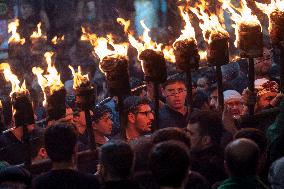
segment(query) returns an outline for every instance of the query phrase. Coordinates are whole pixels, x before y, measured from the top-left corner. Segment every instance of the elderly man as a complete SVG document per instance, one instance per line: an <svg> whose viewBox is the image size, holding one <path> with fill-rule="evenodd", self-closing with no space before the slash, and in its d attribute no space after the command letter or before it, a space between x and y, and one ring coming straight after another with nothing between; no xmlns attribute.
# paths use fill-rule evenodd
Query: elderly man
<svg viewBox="0 0 284 189"><path fill-rule="evenodd" d="M238 119L243 114L244 108L243 102L241 94L234 90L227 90L223 92L224 96L224 102L227 107L227 109L232 115L235 119Z"/></svg>

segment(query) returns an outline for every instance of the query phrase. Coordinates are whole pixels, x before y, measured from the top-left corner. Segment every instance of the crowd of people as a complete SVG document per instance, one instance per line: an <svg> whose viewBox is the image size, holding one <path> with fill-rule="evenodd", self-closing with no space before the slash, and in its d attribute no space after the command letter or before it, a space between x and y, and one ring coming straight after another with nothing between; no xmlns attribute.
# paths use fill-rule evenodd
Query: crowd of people
<svg viewBox="0 0 284 189"><path fill-rule="evenodd" d="M168 64L168 79L159 86L158 104L155 108L154 84L149 81L143 81L143 72L133 49L129 49L129 64L131 93L122 99L109 95L104 76L98 68L98 60L92 56L92 48L78 40L81 32L79 25L85 25L89 30L102 35L112 32L117 40L124 40L123 28L115 24L115 18L120 16L131 19L133 23L139 2L147 6L150 0L126 1L107 1L105 9L98 9L103 1L82 0L74 1L63 0L57 1L46 0L40 1L22 0L20 8L20 22L19 33L28 39L38 22L42 21L49 41L55 36L65 35L64 46L57 47L52 44L45 44L45 50L55 51L56 57L55 63L66 91L66 115L58 119L48 120L48 112L42 104L43 96L35 76L29 70L36 65L44 66L43 54L39 52L25 51L25 55L8 58L13 71L22 80L26 80L33 105L26 108L27 112L31 109L35 115L27 125L15 124L15 118L9 94L11 90L1 73L0 106L0 188L11 189L22 189L26 188L39 189L52 188L57 189L82 189L87 188L118 189L122 188L133 189L248 189L284 189L284 128L284 98L280 90L279 63L279 52L266 45L263 56L255 59L255 96L248 88L248 76L247 61L242 59L222 66L224 106L220 103L215 69L211 66L192 72L193 88L188 88L185 75L171 64ZM72 77L67 65L82 66L84 73L88 73L97 90L97 103L91 105L91 129L87 125L86 111L79 108L76 103ZM172 2L160 0L150 6L168 5ZM254 116L249 115L247 108L254 104ZM188 93L192 93L192 102L189 106ZM159 6L161 18L165 8ZM166 38L161 31L156 37ZM92 28L92 21L96 22L103 19ZM27 49L31 49L31 42L27 42ZM108 7L112 7L114 11L108 11ZM162 24L166 21L162 19L158 22ZM66 22L66 17L70 18L70 22Z"/></svg>

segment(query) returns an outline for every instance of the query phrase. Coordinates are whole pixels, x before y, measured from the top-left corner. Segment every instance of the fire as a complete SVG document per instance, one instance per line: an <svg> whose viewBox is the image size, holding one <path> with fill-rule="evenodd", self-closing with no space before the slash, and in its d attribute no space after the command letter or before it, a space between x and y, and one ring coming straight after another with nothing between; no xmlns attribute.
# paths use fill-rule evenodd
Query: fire
<svg viewBox="0 0 284 189"><path fill-rule="evenodd" d="M80 28L82 29L82 34L80 39L83 41L90 41L90 43L94 46L96 44L97 38L98 38L96 34L94 34L88 33L84 27Z"/></svg>
<svg viewBox="0 0 284 189"><path fill-rule="evenodd" d="M159 44L153 41L149 35L150 30L145 24L143 20L140 21L140 23L144 29L143 35L140 38L140 40L137 40L129 31L130 21L126 21L122 18L117 18L117 22L123 26L124 26L124 32L128 34L128 38L130 43L138 52L138 57L140 56L141 52L147 49L151 49L155 51L161 51L162 49L162 44Z"/></svg>
<svg viewBox="0 0 284 189"><path fill-rule="evenodd" d="M200 60L203 61L207 60L207 51L202 51L201 49L198 53L200 56Z"/></svg>
<svg viewBox="0 0 284 189"><path fill-rule="evenodd" d="M266 14L268 15L270 22L269 26L269 30L270 32L272 28L271 27L271 19L270 17L273 12L278 11L282 12L283 14L284 10L284 1L282 0L271 0L271 3L269 4L264 4L256 2L255 2L258 8Z"/></svg>
<svg viewBox="0 0 284 189"><path fill-rule="evenodd" d="M49 95L51 95L56 91L60 89L64 86L60 79L60 75L57 71L55 67L52 63L52 57L54 53L52 52L46 52L44 55L47 65L48 65L47 70L47 74L43 75L44 71L44 70L39 67L34 67L32 68L32 72L37 76L38 82L44 94L44 104L46 104L46 97Z"/></svg>
<svg viewBox="0 0 284 189"><path fill-rule="evenodd" d="M181 35L179 37L175 42L182 40L191 39L195 41L196 41L195 35L195 31L190 21L190 18L187 12L186 12L184 7L183 6L179 6L179 10L183 20L184 20L185 24L185 25L182 31L181 30Z"/></svg>
<svg viewBox="0 0 284 189"><path fill-rule="evenodd" d="M199 25L202 30L204 40L209 44L211 43L213 37L216 36L220 36L220 38L225 38L229 37L229 34L228 33L223 27L219 20L218 16L214 14L210 14L205 13L205 5L206 7L205 1L203 4L199 5L195 8L190 8L191 11L197 16L199 20L201 20L203 21L199 23Z"/></svg>
<svg viewBox="0 0 284 189"><path fill-rule="evenodd" d="M45 35L43 35L41 28L41 23L37 24L37 31L33 31L32 35L30 37L31 39L40 38L47 39L47 36Z"/></svg>
<svg viewBox="0 0 284 189"><path fill-rule="evenodd" d="M107 38L101 37L98 38L95 45L94 46L94 50L95 52L98 56L101 62L104 57L112 55L118 56L122 56L126 57L127 56L128 48L128 43L124 43L116 44L115 43L113 39L112 35L107 35ZM112 50L108 48L108 44L112 46L113 49Z"/></svg>
<svg viewBox="0 0 284 189"><path fill-rule="evenodd" d="M238 31L241 24L253 26L259 26L261 27L260 21L258 19L256 15L253 15L251 9L247 6L247 2L245 0L241 0L241 7L242 8L238 9L231 4L230 1L231 0L222 0L222 8L228 10L231 15L231 19L235 22L235 25L232 26L236 29L235 30L236 39L234 44L237 48L237 44L239 40L239 33Z"/></svg>
<svg viewBox="0 0 284 189"><path fill-rule="evenodd" d="M19 21L20 20L16 19L14 21L8 24L8 33L11 33L11 37L9 38L8 43L20 43L22 46L25 42L25 39L20 37L19 33L17 33L17 29L19 26Z"/></svg>
<svg viewBox="0 0 284 189"><path fill-rule="evenodd" d="M162 51L166 60L170 62L174 63L176 62L176 58L174 54L174 49L170 46L166 46L162 49L164 50Z"/></svg>
<svg viewBox="0 0 284 189"><path fill-rule="evenodd" d="M0 71L4 73L5 80L10 82L12 86L12 90L10 94L10 98L14 93L23 93L27 92L26 86L25 84L25 80L20 86L20 82L17 76L16 75L12 73L10 66L8 63L1 63L0 66Z"/></svg>
<svg viewBox="0 0 284 189"><path fill-rule="evenodd" d="M55 36L52 40L52 42L55 46L56 45L60 42L64 41L65 40L65 36L64 35L60 37Z"/></svg>
<svg viewBox="0 0 284 189"><path fill-rule="evenodd" d="M78 66L78 72L75 71L73 67L69 65L69 67L71 70L73 77L73 88L76 89L78 88L83 84L87 83L89 81L88 74L84 75L82 75L81 68L82 67Z"/></svg>

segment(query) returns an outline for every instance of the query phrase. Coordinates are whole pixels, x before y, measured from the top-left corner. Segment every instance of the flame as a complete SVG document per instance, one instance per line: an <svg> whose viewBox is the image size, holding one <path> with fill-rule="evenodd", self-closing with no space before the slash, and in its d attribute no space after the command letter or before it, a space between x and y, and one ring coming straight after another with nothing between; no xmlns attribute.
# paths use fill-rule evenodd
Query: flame
<svg viewBox="0 0 284 189"><path fill-rule="evenodd" d="M140 40L138 40L129 32L130 21L127 21L122 18L117 18L117 22L123 26L124 26L124 30L128 35L128 39L130 43L138 52L138 57L140 56L141 52L147 49L151 49L155 51L161 51L162 49L162 44L159 44L153 41L149 35L150 30L145 24L143 20L140 21L140 23L144 29L143 35L140 38Z"/></svg>
<svg viewBox="0 0 284 189"><path fill-rule="evenodd" d="M20 43L22 46L25 42L25 39L20 37L19 33L17 33L17 29L19 26L19 21L20 20L16 19L14 21L8 24L8 33L12 33L10 39L9 37L8 43Z"/></svg>
<svg viewBox="0 0 284 189"><path fill-rule="evenodd" d="M275 11L277 11L284 12L284 1L282 0L271 0L271 3L269 4L264 4L256 2L255 2L258 8L266 14L268 15L270 21L270 15ZM270 23L269 26L269 30L270 32L272 28L271 27L271 22L268 23Z"/></svg>
<svg viewBox="0 0 284 189"><path fill-rule="evenodd" d="M185 24L185 25L182 31L181 30L181 35L179 37L174 43L181 40L192 39L195 41L196 41L195 35L195 31L190 21L190 18L187 12L186 12L184 7L182 6L180 6L178 7L183 20L184 20Z"/></svg>
<svg viewBox="0 0 284 189"><path fill-rule="evenodd" d="M15 74L12 73L10 66L8 63L1 63L0 66L0 71L4 73L5 80L10 82L12 86L12 90L10 94L10 98L13 94L14 93L22 93L27 92L26 86L25 84L25 80L20 86L20 82L18 78Z"/></svg>
<svg viewBox="0 0 284 189"><path fill-rule="evenodd" d="M44 105L46 104L46 100L47 94L50 95L51 95L56 91L60 89L64 86L60 79L60 75L57 71L55 67L52 63L52 57L54 53L52 52L46 52L44 55L47 65L48 65L47 70L47 74L43 75L44 71L44 70L39 67L34 67L32 68L32 72L36 75L38 80L38 84L40 85L42 90L44 94Z"/></svg>
<svg viewBox="0 0 284 189"><path fill-rule="evenodd" d="M82 67L78 66L78 72L75 72L74 68L73 67L69 65L69 67L71 70L73 77L73 88L75 89L79 88L82 84L87 83L89 81L88 74L84 75L82 75L81 68Z"/></svg>
<svg viewBox="0 0 284 189"><path fill-rule="evenodd" d="M208 60L207 59L207 51L205 51L199 50L198 54L199 54L201 62L202 61Z"/></svg>
<svg viewBox="0 0 284 189"><path fill-rule="evenodd" d="M173 63L177 61L176 60L174 53L174 48L173 50L172 46L166 46L162 49L164 50L162 51L166 60Z"/></svg>
<svg viewBox="0 0 284 189"><path fill-rule="evenodd" d="M64 35L60 37L55 36L52 40L52 42L55 46L56 45L60 42L64 41L65 40L65 36Z"/></svg>
<svg viewBox="0 0 284 189"><path fill-rule="evenodd" d="M31 39L40 38L47 39L47 36L45 35L43 35L41 28L41 23L37 24L37 31L33 31L32 35L30 37Z"/></svg>
<svg viewBox="0 0 284 189"><path fill-rule="evenodd" d="M227 31L223 28L222 24L221 24L217 15L213 14L207 15L209 14L205 13L205 7L206 5L204 1L202 4L196 6L198 7L189 9L197 16L199 20L201 20L203 21L199 23L199 25L202 30L204 40L209 44L211 43L212 39L212 37L217 35L221 37L229 37L229 35Z"/></svg>
<svg viewBox="0 0 284 189"><path fill-rule="evenodd" d="M94 46L96 43L97 39L97 35L95 34L88 33L84 27L80 28L82 29L82 34L80 39L83 41L90 41L90 43Z"/></svg>
<svg viewBox="0 0 284 189"><path fill-rule="evenodd" d="M223 9L227 9L231 15L231 19L235 22L235 25L232 26L236 29L235 30L236 39L234 44L237 48L237 43L239 40L239 34L238 29L239 31L239 26L242 24L255 26L258 25L261 27L260 21L258 19L256 15L253 15L251 9L247 6L247 2L245 0L241 0L241 7L242 8L238 9L231 4L230 1L231 0L222 0L222 7Z"/></svg>

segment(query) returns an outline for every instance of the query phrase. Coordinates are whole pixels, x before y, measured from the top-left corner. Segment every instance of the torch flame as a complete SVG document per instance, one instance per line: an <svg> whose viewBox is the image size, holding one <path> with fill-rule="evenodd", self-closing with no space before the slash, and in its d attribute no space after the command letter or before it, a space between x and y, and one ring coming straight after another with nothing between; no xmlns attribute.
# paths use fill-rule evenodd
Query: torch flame
<svg viewBox="0 0 284 189"><path fill-rule="evenodd" d="M237 43L239 40L239 34L238 30L240 25L242 24L255 26L259 25L261 27L260 21L258 19L256 15L253 15L251 9L247 6L247 2L245 0L241 0L241 9L238 9L231 4L230 1L231 0L222 0L222 7L223 9L227 9L231 15L231 19L235 22L235 25L232 26L235 28L236 39L234 44L237 48Z"/></svg>
<svg viewBox="0 0 284 189"><path fill-rule="evenodd" d="M162 49L162 44L159 44L153 41L149 35L150 30L145 24L143 20L140 21L140 23L144 29L143 35L140 38L140 40L138 40L130 33L129 29L130 21L127 21L122 18L117 18L117 22L123 26L124 26L124 30L128 35L128 39L131 45L137 50L138 54L138 59L141 53L141 52L147 49L151 49L155 51L161 51Z"/></svg>
<svg viewBox="0 0 284 189"><path fill-rule="evenodd" d="M16 43L20 43L22 46L25 42L25 39L20 37L19 33L17 33L17 29L19 26L19 21L20 20L16 19L14 21L8 24L8 33L11 33L11 37L9 38L8 43L12 43L12 42Z"/></svg>
<svg viewBox="0 0 284 189"><path fill-rule="evenodd" d="M284 1L282 0L271 0L271 3L269 4L264 4L256 2L255 2L258 8L266 14L269 18L270 21L270 16L274 11L277 11L284 12ZM269 30L270 32L272 28L271 27L271 22L270 22L269 26Z"/></svg>
<svg viewBox="0 0 284 189"><path fill-rule="evenodd" d="M176 58L174 54L174 48L173 50L172 46L165 46L163 49L163 53L166 60L170 62L174 63L176 62Z"/></svg>
<svg viewBox="0 0 284 189"><path fill-rule="evenodd" d="M71 70L73 77L73 88L75 89L79 88L82 84L87 83L89 81L88 74L84 75L82 75L81 68L82 67L78 66L78 72L75 71L73 67L69 65L69 67Z"/></svg>
<svg viewBox="0 0 284 189"><path fill-rule="evenodd" d="M17 76L16 75L12 73L10 66L8 63L1 63L0 66L0 71L4 73L5 80L10 82L12 86L12 90L10 94L10 96L11 98L14 93L26 93L27 91L25 83L25 80L20 86L20 81L19 81Z"/></svg>
<svg viewBox="0 0 284 189"><path fill-rule="evenodd" d="M80 28L82 29L82 34L80 39L83 41L90 41L90 43L94 46L96 43L97 39L97 35L95 34L88 33L84 27Z"/></svg>
<svg viewBox="0 0 284 189"><path fill-rule="evenodd" d="M38 82L44 94L44 102L42 103L46 104L46 100L47 94L53 95L52 94L56 91L57 91L63 87L64 86L60 79L60 75L57 71L55 67L52 63L52 57L54 53L52 52L46 52L44 55L45 58L48 66L47 69L47 74L43 75L44 72L45 71L38 67L34 67L32 68L32 72L37 76Z"/></svg>
<svg viewBox="0 0 284 189"><path fill-rule="evenodd" d="M64 35L60 37L55 36L52 40L52 42L55 46L56 45L60 42L65 40L65 36Z"/></svg>
<svg viewBox="0 0 284 189"><path fill-rule="evenodd" d="M229 35L228 33L223 27L219 20L218 16L214 14L209 15L206 13L205 12L205 6L206 6L205 2L202 4L196 6L198 7L189 9L197 16L199 20L201 20L203 21L199 23L199 25L202 30L204 40L209 44L211 43L212 39L212 37L217 35L221 37L229 37Z"/></svg>
<svg viewBox="0 0 284 189"><path fill-rule="evenodd" d="M41 23L40 23L38 24L37 25L37 31L33 31L32 35L30 37L31 39L38 38L42 38L47 39L47 36L45 35L43 35L41 28Z"/></svg>

